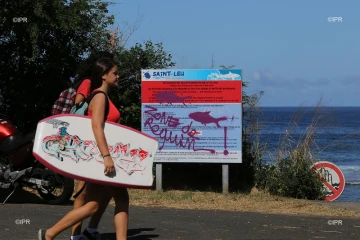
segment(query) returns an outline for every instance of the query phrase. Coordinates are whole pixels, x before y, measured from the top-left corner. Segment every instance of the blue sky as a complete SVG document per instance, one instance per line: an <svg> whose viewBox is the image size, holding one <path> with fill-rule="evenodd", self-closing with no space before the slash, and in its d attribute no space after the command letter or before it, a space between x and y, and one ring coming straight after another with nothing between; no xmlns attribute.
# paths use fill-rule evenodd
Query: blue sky
<svg viewBox="0 0 360 240"><path fill-rule="evenodd" d="M180 1L170 0L112 0L119 3L110 7L110 12L116 15L116 23L120 25L120 30L125 28L123 22L133 23L142 16L141 24L128 40L127 47L148 40L155 42L163 42L166 51L172 54L177 68L210 68L213 55L216 67L222 64L231 65L243 69L243 80L250 83L246 91L249 95L261 90L265 92L260 104L262 106L315 106L321 97L325 106L360 106L360 19L359 14L360 0L300 0L296 1L284 0L224 0L220 1L208 0L184 0ZM342 22L329 22L327 17L342 17Z"/></svg>

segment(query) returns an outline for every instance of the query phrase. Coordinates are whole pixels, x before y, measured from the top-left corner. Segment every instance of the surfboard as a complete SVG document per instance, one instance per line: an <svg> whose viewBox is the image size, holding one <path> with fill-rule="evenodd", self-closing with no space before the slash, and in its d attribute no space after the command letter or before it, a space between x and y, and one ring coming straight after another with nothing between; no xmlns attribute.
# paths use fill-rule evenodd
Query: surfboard
<svg viewBox="0 0 360 240"><path fill-rule="evenodd" d="M104 130L110 153L114 162L115 172L111 175L104 175L104 168L103 159L97 146L91 125L91 118L87 116L74 114L62 114L45 118L38 122L34 141L33 154L36 159L48 168L66 177L104 185L134 188L150 188L153 183L153 174L152 169L154 156L158 147L158 142L155 138L129 127L119 124L107 122L104 125Z"/></svg>

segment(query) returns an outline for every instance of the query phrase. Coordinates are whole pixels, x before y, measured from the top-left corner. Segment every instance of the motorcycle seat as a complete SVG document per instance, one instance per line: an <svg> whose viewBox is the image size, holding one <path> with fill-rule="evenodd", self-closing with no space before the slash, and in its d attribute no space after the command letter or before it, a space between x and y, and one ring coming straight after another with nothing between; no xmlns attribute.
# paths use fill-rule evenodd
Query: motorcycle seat
<svg viewBox="0 0 360 240"><path fill-rule="evenodd" d="M16 149L17 149L26 144L32 143L35 137L35 131L24 136L20 134L16 134L12 136L7 137L0 146L0 151L4 153L9 153Z"/></svg>

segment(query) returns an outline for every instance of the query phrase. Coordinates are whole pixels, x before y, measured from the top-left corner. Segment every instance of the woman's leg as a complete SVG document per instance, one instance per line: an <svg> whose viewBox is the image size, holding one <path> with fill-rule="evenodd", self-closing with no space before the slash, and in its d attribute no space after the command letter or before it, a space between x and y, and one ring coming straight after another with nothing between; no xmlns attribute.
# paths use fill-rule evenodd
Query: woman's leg
<svg viewBox="0 0 360 240"><path fill-rule="evenodd" d="M55 238L59 234L63 231L69 228L75 224L93 215L99 208L99 204L102 199L104 191L106 191L105 187L103 186L90 183L86 183L87 196L87 200L88 200L86 204L78 208L74 209L67 214L58 222L50 228L46 230L46 240L51 240Z"/></svg>
<svg viewBox="0 0 360 240"><path fill-rule="evenodd" d="M86 203L86 188L84 188L82 192L75 198L73 206L73 209L76 209L82 206ZM80 235L81 233L82 222L81 221L72 226L72 235ZM83 186L84 186L85 182L79 180L77 186L76 192L79 192Z"/></svg>
<svg viewBox="0 0 360 240"><path fill-rule="evenodd" d="M88 226L88 228L97 229L100 221L104 212L108 206L109 203L112 197L109 191L104 191L104 194L100 203L99 203L100 205L98 211L91 216Z"/></svg>
<svg viewBox="0 0 360 240"><path fill-rule="evenodd" d="M116 233L116 240L125 240L127 239L128 219L129 201L129 197L128 192L126 188L112 187L107 187L108 189L115 201L116 206L115 207L114 217L114 221Z"/></svg>

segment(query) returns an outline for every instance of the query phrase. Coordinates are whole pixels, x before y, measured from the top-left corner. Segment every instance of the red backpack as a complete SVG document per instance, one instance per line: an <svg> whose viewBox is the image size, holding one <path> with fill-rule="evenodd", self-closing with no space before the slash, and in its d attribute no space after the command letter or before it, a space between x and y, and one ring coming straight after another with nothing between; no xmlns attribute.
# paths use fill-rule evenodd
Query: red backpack
<svg viewBox="0 0 360 240"><path fill-rule="evenodd" d="M85 79L89 79L89 77L84 77L79 81L73 85L74 86L68 88L61 92L58 98L54 103L52 107L51 114L51 115L64 114L69 114L71 110L71 109L75 104L75 99L77 90L81 84Z"/></svg>
<svg viewBox="0 0 360 240"><path fill-rule="evenodd" d="M51 114L51 115L64 114L70 113L71 108L75 105L76 89L72 87L69 88L61 92L58 98L54 103L52 107Z"/></svg>

